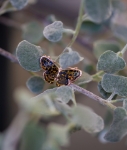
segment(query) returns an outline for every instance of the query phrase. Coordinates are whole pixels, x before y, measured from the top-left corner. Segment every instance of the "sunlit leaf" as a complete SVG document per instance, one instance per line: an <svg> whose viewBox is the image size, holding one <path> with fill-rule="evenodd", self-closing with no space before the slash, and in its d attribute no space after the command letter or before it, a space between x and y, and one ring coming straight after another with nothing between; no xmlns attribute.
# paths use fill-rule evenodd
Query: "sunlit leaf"
<svg viewBox="0 0 127 150"><path fill-rule="evenodd" d="M127 99L124 99L123 102L123 107L127 112Z"/></svg>
<svg viewBox="0 0 127 150"><path fill-rule="evenodd" d="M41 48L42 47L36 46L34 45L24 40L25 41L21 41L18 45L16 50L16 54L20 65L25 69L29 71L31 71L36 72L41 70L40 64L40 60L39 62L41 55L42 57L43 52Z"/></svg>
<svg viewBox="0 0 127 150"><path fill-rule="evenodd" d="M122 58L118 56L117 55L117 54L112 51L108 50L109 51L104 52L100 57L97 64L97 70L102 70L107 73L114 73L118 71L123 69L124 68L126 64L123 58Z"/></svg>
<svg viewBox="0 0 127 150"><path fill-rule="evenodd" d="M71 114L72 118L71 119L75 124L80 126L86 131L90 133L93 133L101 131L104 127L104 123L102 118L96 114L95 114L91 108L85 106L79 105L77 107L73 107L72 110Z"/></svg>

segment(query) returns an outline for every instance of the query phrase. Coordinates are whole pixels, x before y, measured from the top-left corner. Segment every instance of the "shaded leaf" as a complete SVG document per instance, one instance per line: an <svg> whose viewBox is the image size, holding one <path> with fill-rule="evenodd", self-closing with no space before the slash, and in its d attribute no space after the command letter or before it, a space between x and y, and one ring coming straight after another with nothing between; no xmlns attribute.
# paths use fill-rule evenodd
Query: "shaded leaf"
<svg viewBox="0 0 127 150"><path fill-rule="evenodd" d="M93 22L100 23L104 21L109 18L112 12L112 9L110 0L85 0L85 10L87 15L88 13L88 15Z"/></svg>
<svg viewBox="0 0 127 150"><path fill-rule="evenodd" d="M44 83L44 79L43 81L42 77L37 76L33 76L29 78L26 83L27 86L30 91L37 94L37 93L41 93L43 89L45 81Z"/></svg>
<svg viewBox="0 0 127 150"><path fill-rule="evenodd" d="M19 10L22 9L27 5L28 1L29 0L10 0L11 4L16 8Z"/></svg>
<svg viewBox="0 0 127 150"><path fill-rule="evenodd" d="M67 47L66 51L67 49L67 52L64 52L61 56L60 54L59 63L62 69L65 69L78 63L84 59L84 58L80 56L78 52L72 50L71 48Z"/></svg>
<svg viewBox="0 0 127 150"><path fill-rule="evenodd" d="M44 128L45 127L40 126L33 122L29 122L26 126L22 134L20 146L20 150L42 150L42 145L44 144L46 136L46 132Z"/></svg>
<svg viewBox="0 0 127 150"><path fill-rule="evenodd" d="M45 38L52 42L57 42L61 40L63 32L63 23L60 21L56 21L51 24L45 27L43 31L43 36L44 34Z"/></svg>
<svg viewBox="0 0 127 150"><path fill-rule="evenodd" d="M127 119L126 110L122 108L119 107L114 110L113 121L108 132L106 134L104 138L106 138L104 139L110 142L117 142L121 140L127 133Z"/></svg>
<svg viewBox="0 0 127 150"><path fill-rule="evenodd" d="M119 95L120 96L124 97L127 96L127 78L122 76L115 75L109 74L105 74L102 79L102 80L101 84L104 90L109 93L113 93L114 91L114 93Z"/></svg>
<svg viewBox="0 0 127 150"><path fill-rule="evenodd" d="M55 92L58 97L59 100L64 103L67 103L71 100L74 102L72 103L76 103L75 100L74 90L72 88L68 86L61 86L60 88L59 86Z"/></svg>
<svg viewBox="0 0 127 150"><path fill-rule="evenodd" d="M73 107L72 110L71 114L72 118L71 117L72 122L73 122L77 125L81 126L84 130L90 133L93 133L101 131L104 127L104 123L102 118L93 112L91 108L85 106L79 105L77 107Z"/></svg>
<svg viewBox="0 0 127 150"><path fill-rule="evenodd" d="M17 47L16 52L17 57L20 65L25 69L29 71L31 71L36 72L41 70L40 63L40 57L42 56L43 52L41 48L42 47L36 46L34 45L24 40L25 41L20 42Z"/></svg>
<svg viewBox="0 0 127 150"><path fill-rule="evenodd" d="M87 20L83 22L81 26L81 30L84 32L91 34L94 34L95 32L95 34L102 31L103 29L103 25L102 24L98 24L88 20Z"/></svg>
<svg viewBox="0 0 127 150"><path fill-rule="evenodd" d="M106 99L108 99L110 97L111 93L106 92L103 88L101 84L101 81L99 82L97 88L98 86L98 90L103 98ZM112 99L114 99L118 96L116 94Z"/></svg>
<svg viewBox="0 0 127 150"><path fill-rule="evenodd" d="M30 22L24 25L23 26L23 36L22 34L23 39L28 41L34 44L40 43L39 42L42 40L43 36L43 32L42 34L43 30L42 25L37 22Z"/></svg>
<svg viewBox="0 0 127 150"><path fill-rule="evenodd" d="M100 57L97 64L97 70L102 70L107 73L113 73L118 72L118 71L123 69L124 68L126 64L123 58L119 57L117 54L112 51L108 50L109 51L104 52Z"/></svg>
<svg viewBox="0 0 127 150"><path fill-rule="evenodd" d="M121 50L121 48L119 44L117 42L113 41L108 41L101 40L94 42L94 53L97 59L102 55L100 54L102 54L108 50L110 50L116 53Z"/></svg>

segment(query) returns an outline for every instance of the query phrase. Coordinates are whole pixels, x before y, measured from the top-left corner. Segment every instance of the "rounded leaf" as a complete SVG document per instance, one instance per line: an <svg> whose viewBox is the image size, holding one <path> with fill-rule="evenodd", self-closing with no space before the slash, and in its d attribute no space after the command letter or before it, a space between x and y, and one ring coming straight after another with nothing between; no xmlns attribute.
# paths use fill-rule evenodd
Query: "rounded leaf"
<svg viewBox="0 0 127 150"><path fill-rule="evenodd" d="M127 77L120 76L116 75L109 74L105 74L102 79L101 84L104 90L109 93L114 93L120 96L125 97L127 96Z"/></svg>
<svg viewBox="0 0 127 150"><path fill-rule="evenodd" d="M80 56L78 52L74 51L70 48L65 49L69 51L68 52L64 52L61 56L60 54L59 63L62 69L65 69L78 63L84 59L84 58Z"/></svg>
<svg viewBox="0 0 127 150"><path fill-rule="evenodd" d="M22 9L27 5L28 1L29 0L10 0L11 4L16 8L19 10Z"/></svg>
<svg viewBox="0 0 127 150"><path fill-rule="evenodd" d="M74 91L71 87L65 86L61 86L60 88L59 86L55 92L58 97L58 99L64 103L68 103L71 99L75 104L75 98Z"/></svg>
<svg viewBox="0 0 127 150"><path fill-rule="evenodd" d="M57 42L61 40L63 32L63 23L60 21L56 21L51 24L45 27L43 31L43 36L44 34L45 38L52 42Z"/></svg>
<svg viewBox="0 0 127 150"><path fill-rule="evenodd" d="M24 40L25 41L20 42L18 46L17 45L16 53L19 63L23 68L29 71L36 72L41 70L40 63L40 57L42 56L43 52L41 48L42 47L36 46L34 45Z"/></svg>
<svg viewBox="0 0 127 150"><path fill-rule="evenodd" d="M110 17L112 12L111 1L109 0L85 0L85 7L86 15L87 13L89 17L93 22L100 23L104 21Z"/></svg>
<svg viewBox="0 0 127 150"><path fill-rule="evenodd" d="M26 24L25 24L22 29L23 29L23 36L22 34L23 39L28 41L34 44L40 43L39 42L42 40L43 36L43 32L42 34L43 30L42 25L37 22L30 22Z"/></svg>
<svg viewBox="0 0 127 150"><path fill-rule="evenodd" d="M95 133L101 131L104 127L104 123L102 118L93 112L91 108L85 106L79 105L77 106L72 108L71 116L72 116L71 120L77 125L81 126L84 130L90 133Z"/></svg>
<svg viewBox="0 0 127 150"><path fill-rule="evenodd" d="M127 119L126 110L120 107L119 107L114 110L113 121L111 125L109 130L104 137L105 139L106 140L110 142L117 142L121 140L127 133Z"/></svg>
<svg viewBox="0 0 127 150"><path fill-rule="evenodd" d="M30 91L36 94L38 94L42 92L44 85L45 82L44 81L42 78L42 77L37 76L33 76L29 78L26 83L27 86Z"/></svg>
<svg viewBox="0 0 127 150"><path fill-rule="evenodd" d="M95 42L94 43L94 55L96 56L97 60L101 55L102 54L108 50L110 50L116 53L121 50L121 48L119 44L120 43L118 43L114 41L108 41L100 40Z"/></svg>
<svg viewBox="0 0 127 150"><path fill-rule="evenodd" d="M124 59L118 56L117 55L117 54L112 51L108 50L109 51L104 52L100 57L97 64L97 70L102 70L107 73L115 73L121 70L125 67L126 63L125 63Z"/></svg>

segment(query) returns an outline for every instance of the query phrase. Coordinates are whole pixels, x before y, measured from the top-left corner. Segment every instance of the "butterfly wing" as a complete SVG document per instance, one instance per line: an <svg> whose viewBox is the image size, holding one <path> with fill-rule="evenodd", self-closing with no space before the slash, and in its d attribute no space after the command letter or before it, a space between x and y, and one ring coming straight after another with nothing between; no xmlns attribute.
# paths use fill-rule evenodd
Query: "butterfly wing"
<svg viewBox="0 0 127 150"><path fill-rule="evenodd" d="M51 84L53 84L57 76L59 69L56 65L50 58L46 56L42 56L40 60L40 61L41 66L45 71L43 74L45 81L46 81Z"/></svg>
<svg viewBox="0 0 127 150"><path fill-rule="evenodd" d="M67 68L69 69L61 70L58 75L56 84L57 86L68 85L72 82L73 82L78 78L80 77L82 73L81 70L80 70L76 68Z"/></svg>

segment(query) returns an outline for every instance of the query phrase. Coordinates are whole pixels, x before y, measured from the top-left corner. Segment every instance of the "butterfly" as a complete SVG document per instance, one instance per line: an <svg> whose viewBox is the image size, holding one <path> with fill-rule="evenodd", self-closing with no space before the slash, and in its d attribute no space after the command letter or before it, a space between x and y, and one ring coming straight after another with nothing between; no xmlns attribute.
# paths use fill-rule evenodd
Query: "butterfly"
<svg viewBox="0 0 127 150"><path fill-rule="evenodd" d="M45 72L43 74L44 78L48 83L53 84L56 80L56 86L68 85L73 82L77 79L82 75L82 71L76 68L72 68L62 69L58 67L55 63L55 62L52 61L49 56L42 56L40 59L40 63L43 70L44 68Z"/></svg>
<svg viewBox="0 0 127 150"><path fill-rule="evenodd" d="M73 82L77 79L82 75L82 71L76 68L67 68L67 69L59 71L59 73L57 77L57 81L56 84L57 86L68 85Z"/></svg>
<svg viewBox="0 0 127 150"><path fill-rule="evenodd" d="M57 75L59 71L59 69L53 61L51 60L49 56L42 56L40 59L41 68L45 70L45 72L43 74L44 78L48 83L53 84L56 79Z"/></svg>

